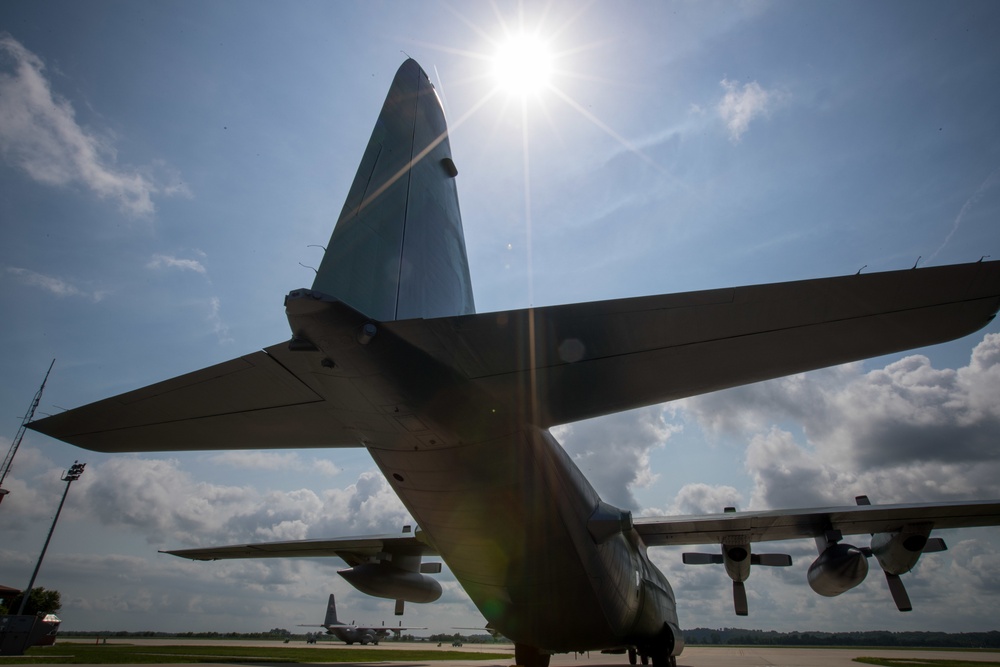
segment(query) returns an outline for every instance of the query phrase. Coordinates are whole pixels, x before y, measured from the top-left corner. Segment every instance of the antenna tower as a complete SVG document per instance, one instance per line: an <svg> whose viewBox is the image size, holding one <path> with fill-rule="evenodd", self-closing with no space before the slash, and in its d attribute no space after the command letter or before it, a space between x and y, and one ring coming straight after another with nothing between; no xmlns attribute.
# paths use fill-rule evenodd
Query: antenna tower
<svg viewBox="0 0 1000 667"><path fill-rule="evenodd" d="M40 402L47 380L56 360L53 359L38 390L35 394L28 410L23 419L16 436L0 467L0 503L8 491L2 489L2 484L12 465L14 457L20 445L26 430L27 424L32 421L35 412Z"/></svg>

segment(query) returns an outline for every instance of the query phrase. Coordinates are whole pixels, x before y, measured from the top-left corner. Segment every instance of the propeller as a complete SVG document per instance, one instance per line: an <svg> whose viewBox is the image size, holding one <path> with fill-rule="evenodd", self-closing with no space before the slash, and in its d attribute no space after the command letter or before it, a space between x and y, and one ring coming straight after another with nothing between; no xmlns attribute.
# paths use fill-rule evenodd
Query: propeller
<svg viewBox="0 0 1000 667"><path fill-rule="evenodd" d="M902 612L912 611L912 606L904 585L899 575L884 572L887 583L893 599L899 611Z"/></svg>
<svg viewBox="0 0 1000 667"><path fill-rule="evenodd" d="M748 604L745 584L742 582L733 581L733 594L735 614L739 616L748 616Z"/></svg>
<svg viewBox="0 0 1000 667"><path fill-rule="evenodd" d="M785 567L792 564L791 555L785 554L766 553L768 554L750 554L750 564L758 566ZM696 565L713 564L723 564L726 560L722 554L711 554L687 552L682 554L682 560L684 564ZM748 601L744 581L738 581L733 579L733 596L735 613L739 616L748 616Z"/></svg>
<svg viewBox="0 0 1000 667"><path fill-rule="evenodd" d="M912 605L905 587L899 575L886 570L884 564L880 561L888 586L894 602L900 612L912 611ZM947 546L941 538L931 538L927 537L922 547L918 549L920 553L932 553L946 550ZM871 501L867 495L861 495L855 497L856 505L861 506L871 506ZM873 557L872 548L861 548L862 553L867 557ZM873 548L877 536L873 533ZM916 547L906 547L911 551Z"/></svg>
<svg viewBox="0 0 1000 667"><path fill-rule="evenodd" d="M751 566L787 567L793 563L789 554L763 554L751 553L750 535L731 535L721 539L721 553L714 554L686 552L681 555L683 563L692 565L725 564L726 572L733 582L733 596L735 612L737 616L748 616L747 594L744 582L750 576ZM736 513L736 507L725 507L724 513Z"/></svg>
<svg viewBox="0 0 1000 667"><path fill-rule="evenodd" d="M685 564L693 564L697 565L706 564L722 564L724 561L722 554L711 554L686 552L682 554L682 562Z"/></svg>

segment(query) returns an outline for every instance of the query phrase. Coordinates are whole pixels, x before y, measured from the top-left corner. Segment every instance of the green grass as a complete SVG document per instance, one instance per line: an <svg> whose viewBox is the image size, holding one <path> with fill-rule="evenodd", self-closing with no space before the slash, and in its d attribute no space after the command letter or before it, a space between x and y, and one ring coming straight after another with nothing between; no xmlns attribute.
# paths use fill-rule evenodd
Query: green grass
<svg viewBox="0 0 1000 667"><path fill-rule="evenodd" d="M355 663L378 662L425 662L445 660L499 660L509 665L513 659L512 654L427 650L391 650L368 648L340 648L329 650L280 646L268 647L218 646L146 646L121 644L93 645L70 643L58 643L54 646L29 648L23 656L0 656L0 664L29 664L33 662L48 664L135 664L198 663L244 663L249 661L275 663L331 663L344 662Z"/></svg>
<svg viewBox="0 0 1000 667"><path fill-rule="evenodd" d="M853 661L883 667L1000 667L1000 662L967 660L944 660L913 658L892 658L858 657Z"/></svg>

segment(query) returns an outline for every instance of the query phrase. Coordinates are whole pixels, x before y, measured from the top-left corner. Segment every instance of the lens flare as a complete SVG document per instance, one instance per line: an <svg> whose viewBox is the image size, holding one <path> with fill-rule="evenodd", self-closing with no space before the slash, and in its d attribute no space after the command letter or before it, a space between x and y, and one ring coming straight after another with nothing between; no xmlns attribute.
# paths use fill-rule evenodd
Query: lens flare
<svg viewBox="0 0 1000 667"><path fill-rule="evenodd" d="M511 94L526 95L537 93L549 86L552 70L552 55L548 45L536 36L521 34L509 38L500 45L493 59L494 74L498 87Z"/></svg>

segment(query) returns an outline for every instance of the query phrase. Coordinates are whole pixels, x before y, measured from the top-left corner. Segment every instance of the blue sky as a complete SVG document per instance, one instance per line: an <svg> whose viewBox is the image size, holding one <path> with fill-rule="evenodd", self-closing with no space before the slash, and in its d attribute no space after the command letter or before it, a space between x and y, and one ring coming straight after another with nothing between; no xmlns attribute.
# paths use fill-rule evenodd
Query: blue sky
<svg viewBox="0 0 1000 667"><path fill-rule="evenodd" d="M471 3L14 2L0 4L0 327L4 452L51 358L58 358L40 410L49 414L239 356L289 337L281 299L290 290L308 285L332 229L393 74L408 53L425 67L446 103L478 311L484 311L903 268L1000 258L1000 95L994 83L999 55L996 3L864 2ZM361 596L334 574L340 561L189 563L155 553L162 548L398 530L408 517L363 450L100 455L29 434L4 485L12 492L0 507L0 584L25 586L62 488L58 475L76 459L85 461L37 583L62 590L66 628L250 631L318 622L330 591L357 621L391 619L392 603ZM860 492L879 502L1000 498L1000 324L950 344L556 428L556 433L607 500L649 514L849 503ZM878 574L837 600L818 598L804 584L813 544L791 543L796 566L749 579L751 617L742 624L757 628L987 630L1000 603L1000 531L986 529L945 534L951 550L924 559L906 579L916 610L898 615ZM679 552L663 549L654 555L675 584L682 627L737 625L723 571L681 567ZM489 59L506 35L521 29L547 40L555 56L550 86L524 99L497 91ZM481 622L474 607L445 572L443 600L425 607L409 606L404 622L442 630Z"/></svg>

